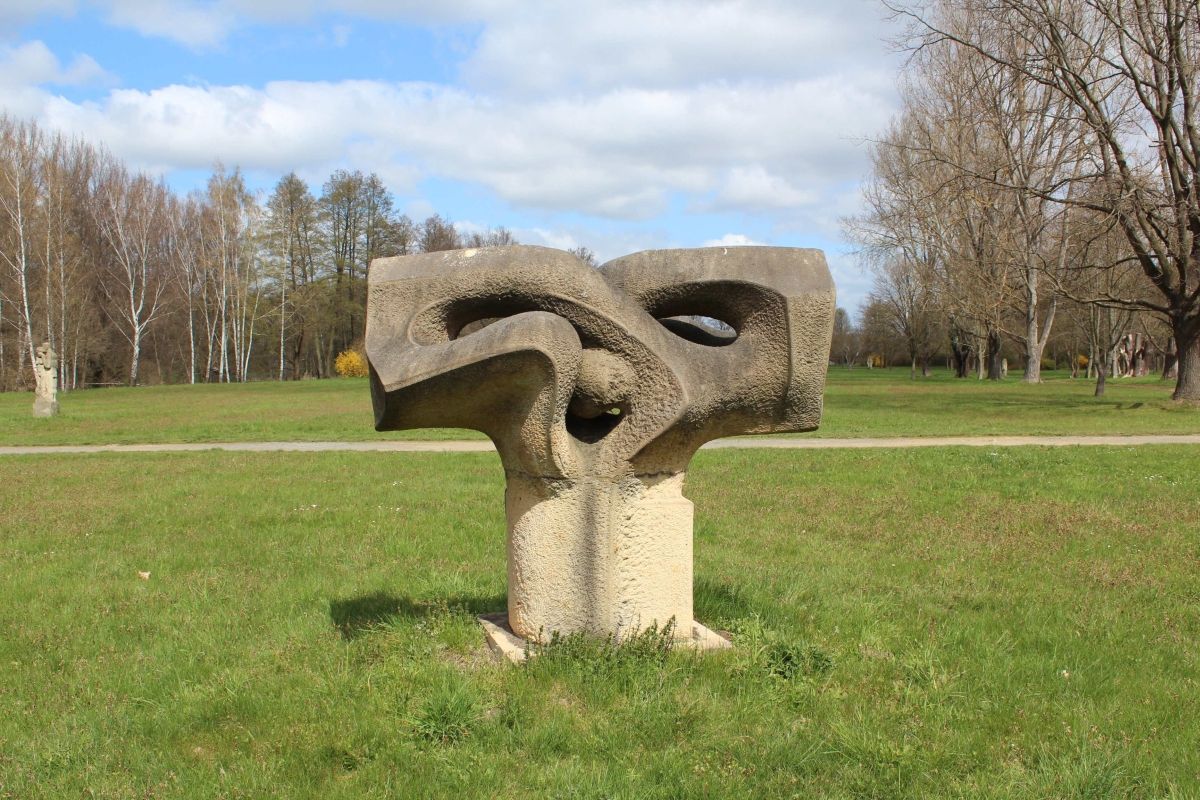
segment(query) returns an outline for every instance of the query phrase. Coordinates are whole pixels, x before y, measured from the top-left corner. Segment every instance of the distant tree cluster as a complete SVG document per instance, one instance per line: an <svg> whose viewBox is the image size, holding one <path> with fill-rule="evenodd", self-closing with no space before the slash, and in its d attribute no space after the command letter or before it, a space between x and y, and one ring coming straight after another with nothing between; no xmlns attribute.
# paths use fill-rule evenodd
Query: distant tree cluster
<svg viewBox="0 0 1200 800"><path fill-rule="evenodd" d="M973 371L999 378L1005 353L1022 362L1025 381L1038 381L1046 354L1064 354L1073 370L1085 361L1099 376L1145 372L1155 354L1166 376L1176 377L1175 398L1200 401L1200 10L1194 0L942 0L892 9L910 23L905 43L910 53L901 83L903 111L872 147L873 172L866 188L867 211L846 222L874 276L874 288L860 321L860 335L901 351L915 372L944 352L961 376Z"/></svg>
<svg viewBox="0 0 1200 800"><path fill-rule="evenodd" d="M0 391L31 386L34 350L48 340L59 355L60 386L66 389L91 385L323 377L335 374L335 358L363 337L367 269L372 259L390 255L516 243L504 227L463 236L450 221L436 214L419 223L395 211L392 196L377 175L338 170L322 186L318 196L295 173L283 177L263 203L248 190L239 171L216 167L205 188L180 197L160 180L132 171L103 149L40 129L36 124L0 116Z"/></svg>

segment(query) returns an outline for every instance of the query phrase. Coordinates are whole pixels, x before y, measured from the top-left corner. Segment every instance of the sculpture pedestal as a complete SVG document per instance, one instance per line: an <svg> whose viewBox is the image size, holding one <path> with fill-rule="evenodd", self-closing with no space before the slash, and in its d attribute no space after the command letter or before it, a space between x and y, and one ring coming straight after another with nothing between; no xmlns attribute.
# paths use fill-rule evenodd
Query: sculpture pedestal
<svg viewBox="0 0 1200 800"><path fill-rule="evenodd" d="M507 480L509 624L516 635L533 642L546 643L554 632L565 635L578 631L623 638L656 624L660 629L674 619L676 639L684 642L692 638L692 539L693 505L681 493L685 473L645 478L626 476L618 478L545 479L510 473Z"/></svg>
<svg viewBox="0 0 1200 800"><path fill-rule="evenodd" d="M59 407L57 399L44 397L39 394L35 399L33 404L32 413L33 417L38 418L47 418L55 416L59 413Z"/></svg>
<svg viewBox="0 0 1200 800"><path fill-rule="evenodd" d="M494 653L515 663L524 662L528 655L537 653L532 648L534 643L520 637L511 630L508 614L498 613L479 616L478 621L483 629L488 646ZM697 621L692 621L690 638L676 640L675 646L700 651L727 649L732 647L731 641L723 635L708 628Z"/></svg>

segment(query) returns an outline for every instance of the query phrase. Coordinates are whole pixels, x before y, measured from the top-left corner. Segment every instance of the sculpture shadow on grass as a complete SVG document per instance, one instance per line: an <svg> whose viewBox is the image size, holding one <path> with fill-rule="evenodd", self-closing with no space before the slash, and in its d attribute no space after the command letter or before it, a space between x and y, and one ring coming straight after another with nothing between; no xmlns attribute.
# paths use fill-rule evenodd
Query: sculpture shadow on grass
<svg viewBox="0 0 1200 800"><path fill-rule="evenodd" d="M414 620L438 614L463 613L475 616L504 611L507 599L505 594L454 595L441 597L416 598L379 591L348 598L331 600L329 606L330 621L345 640L351 641L369 632L397 621ZM697 612L712 620L725 622L769 615L769 610L756 602L741 588L701 578L695 580L695 596Z"/></svg>
<svg viewBox="0 0 1200 800"><path fill-rule="evenodd" d="M739 587L716 582L705 578L696 578L694 585L694 600L697 617L701 617L715 624L728 624L730 621L764 616L768 610L760 606Z"/></svg>
<svg viewBox="0 0 1200 800"><path fill-rule="evenodd" d="M413 620L438 614L463 613L473 616L504 610L507 599L505 594L494 594L456 595L443 597L417 598L396 595L386 592L373 592L368 594L330 601L329 612L331 621L345 640L350 641L372 630L389 624L395 621Z"/></svg>

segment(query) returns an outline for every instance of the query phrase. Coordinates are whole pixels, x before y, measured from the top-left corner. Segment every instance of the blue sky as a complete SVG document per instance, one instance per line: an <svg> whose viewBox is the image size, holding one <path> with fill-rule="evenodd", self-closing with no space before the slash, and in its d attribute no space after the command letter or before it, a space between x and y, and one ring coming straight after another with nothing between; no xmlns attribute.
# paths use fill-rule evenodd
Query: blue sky
<svg viewBox="0 0 1200 800"><path fill-rule="evenodd" d="M586 245L605 259L646 248L748 243L825 248L839 288L839 304L855 311L869 285L841 240L838 219L859 209L859 184L869 168L863 139L881 131L896 108L894 80L898 59L884 43L890 31L879 6L866 0L831 3L802 0L615 0L567 3L544 0L333 0L94 0L4 0L0 15L0 105L7 112L102 143L134 166L163 175L181 191L201 185L216 160L242 168L253 187L267 193L282 174L295 169L316 192L336 167L377 172L394 193L398 207L419 219L436 210L465 228L505 225L523 242L563 247Z"/></svg>

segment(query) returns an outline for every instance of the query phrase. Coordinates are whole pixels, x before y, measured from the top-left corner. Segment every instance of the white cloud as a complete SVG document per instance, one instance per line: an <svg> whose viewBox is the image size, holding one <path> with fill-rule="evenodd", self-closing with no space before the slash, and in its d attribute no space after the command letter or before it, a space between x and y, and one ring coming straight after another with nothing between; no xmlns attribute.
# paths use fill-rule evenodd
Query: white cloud
<svg viewBox="0 0 1200 800"><path fill-rule="evenodd" d="M64 65L42 41L32 40L13 47L0 45L0 104L0 111L23 117L38 117L55 97L44 87L57 86L109 85L115 81L93 58L85 54L78 55L68 64Z"/></svg>
<svg viewBox="0 0 1200 800"><path fill-rule="evenodd" d="M77 55L69 65L63 65L55 54L40 40L31 40L14 47L0 46L0 84L10 87L48 85L76 86L111 82L112 78L92 57L85 54Z"/></svg>
<svg viewBox="0 0 1200 800"><path fill-rule="evenodd" d="M747 166L736 166L729 170L723 186L711 202L702 205L708 210L724 210L750 212L769 210L794 210L817 203L821 197L815 189L798 189L785 178L771 173L759 163Z"/></svg>
<svg viewBox="0 0 1200 800"><path fill-rule="evenodd" d="M238 23L238 18L232 9L221 3L204 3L176 0L109 0L107 12L108 21L113 25L130 28L144 35L171 39L192 47L211 47L219 44Z"/></svg>
<svg viewBox="0 0 1200 800"><path fill-rule="evenodd" d="M727 233L718 239L711 239L704 242L701 246L706 247L758 246L766 245L765 243L755 240L741 233Z"/></svg>
<svg viewBox="0 0 1200 800"><path fill-rule="evenodd" d="M372 20L409 22L415 24L458 24L519 15L524 6L514 0L440 0L436 3L425 0L93 0L88 4L100 8L109 24L134 30L145 36L168 39L196 49L221 46L232 32L247 25L265 23L305 23L319 14L340 13ZM0 23L22 24L39 15L72 14L78 6L77 0L4 0L0 9Z"/></svg>
<svg viewBox="0 0 1200 800"><path fill-rule="evenodd" d="M857 0L836 5L810 0L614 0L566 4L546 0L126 0L94 0L109 22L199 48L225 45L231 32L250 23L304 23L331 12L350 16L323 30L329 41L343 39L366 18L423 24L466 23L475 35L462 57L459 84L372 81L282 82L253 86L174 83L147 90L112 90L80 103L52 94L46 86L107 78L86 55L65 66L39 41L0 51L0 107L100 141L136 166L160 172L208 168L216 159L260 175L296 171L317 188L333 166L375 171L408 203L404 210L419 221L436 209L419 197L424 180L447 179L488 190L516 207L581 215L581 223L532 214L515 234L524 241L595 249L602 260L649 247L694 246L713 229L683 241L676 222L652 223L665 210L746 215L745 230L770 230L772 241L787 241L790 234L836 238L838 216L856 209L856 186L867 166L857 139L883 127L894 105L890 57L878 40L881 29L877 7ZM755 244L745 234L731 233L705 244ZM744 222L725 219L716 230L737 230ZM69 12L74 3L58 0L53 8ZM621 220L608 226L587 216Z"/></svg>
<svg viewBox="0 0 1200 800"><path fill-rule="evenodd" d="M849 73L880 68L891 57L875 45L891 26L878 4L862 0L831 3L821 0L614 0L565 3L557 0L230 0L90 0L113 24L199 48L219 46L236 29L263 23L303 24L322 14L339 14L367 20L425 25L468 25L480 28L473 51L462 68L471 85L491 91L531 92L564 89L596 90L621 86L675 86L749 78L773 80L803 73ZM79 0L4 0L0 5L0 23L20 24L39 15L74 14Z"/></svg>
<svg viewBox="0 0 1200 800"><path fill-rule="evenodd" d="M77 104L58 97L47 102L47 122L99 139L133 162L156 168L202 167L217 159L246 168L280 170L344 161L382 171L389 166L410 185L424 173L483 185L514 204L541 209L568 210L621 219L647 219L664 211L673 193L715 193L717 205L767 211L812 203L833 186L858 177L860 157L851 141L830 135L828 128L862 124L865 131L883 124L882 110L869 118L857 111L867 99L860 90L819 79L769 85L708 85L670 90L617 89L594 97L498 98L433 84L366 81L269 83L263 88L170 85L153 91L117 90L98 102Z"/></svg>
<svg viewBox="0 0 1200 800"><path fill-rule="evenodd" d="M666 87L745 79L786 79L799 73L836 72L848 65L860 70L865 60L856 45L865 31L880 27L880 10L862 3L848 3L849 9L813 0L661 0L651 3L634 0L612 0L600 3L522 3L525 13L510 12L491 18L479 37L477 49L464 66L464 74L472 84L496 91L546 92L567 89L588 91L628 85Z"/></svg>
<svg viewBox="0 0 1200 800"><path fill-rule="evenodd" d="M18 27L44 15L68 15L74 12L76 5L75 0L3 0L0 4L0 38L5 37L3 32L14 30Z"/></svg>

